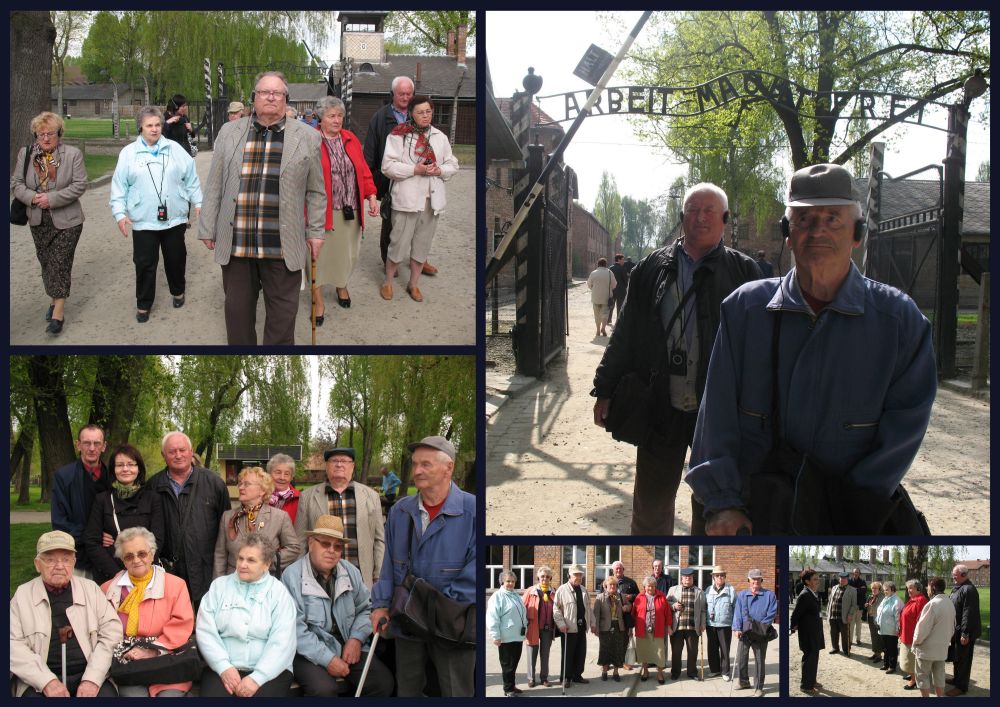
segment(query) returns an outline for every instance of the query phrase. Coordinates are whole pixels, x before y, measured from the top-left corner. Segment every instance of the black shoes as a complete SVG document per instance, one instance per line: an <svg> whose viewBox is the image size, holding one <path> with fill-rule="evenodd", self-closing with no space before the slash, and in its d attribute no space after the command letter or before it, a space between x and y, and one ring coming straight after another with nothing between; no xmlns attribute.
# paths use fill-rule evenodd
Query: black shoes
<svg viewBox="0 0 1000 707"><path fill-rule="evenodd" d="M351 304L351 300L348 292L348 297L341 297L338 290L336 294L338 304L343 308L350 308ZM344 289L347 293L347 288L341 288Z"/></svg>
<svg viewBox="0 0 1000 707"><path fill-rule="evenodd" d="M139 323L145 323L149 321L150 313L148 310L146 311L137 310L136 317L136 321Z"/></svg>
<svg viewBox="0 0 1000 707"><path fill-rule="evenodd" d="M62 330L63 326L63 320L55 319L50 319L47 328L46 326L46 331L51 334L55 335L59 334Z"/></svg>
<svg viewBox="0 0 1000 707"><path fill-rule="evenodd" d="M173 297L173 308L180 308L184 306L185 301L185 297L182 293L182 295Z"/></svg>
<svg viewBox="0 0 1000 707"><path fill-rule="evenodd" d="M45 322L51 322L53 313L54 309L54 305L50 305L47 310L45 317Z"/></svg>

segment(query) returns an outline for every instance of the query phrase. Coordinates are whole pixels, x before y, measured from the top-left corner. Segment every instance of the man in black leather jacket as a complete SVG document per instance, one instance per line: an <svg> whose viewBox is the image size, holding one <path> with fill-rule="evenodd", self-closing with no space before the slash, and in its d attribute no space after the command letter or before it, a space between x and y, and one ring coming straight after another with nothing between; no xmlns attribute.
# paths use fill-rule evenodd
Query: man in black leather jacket
<svg viewBox="0 0 1000 707"><path fill-rule="evenodd" d="M661 401L649 440L637 448L631 531L633 535L673 535L675 500L705 384L708 362L719 324L721 301L743 283L760 278L760 270L751 258L723 245L723 233L729 216L726 192L714 184L702 183L689 187L683 201L683 234L677 241L648 255L631 271L627 302L597 371L591 395L597 398L594 407L594 423L603 427L617 383L628 373L635 372L648 382L655 375L656 400ZM704 519L693 498L692 534L703 532Z"/></svg>

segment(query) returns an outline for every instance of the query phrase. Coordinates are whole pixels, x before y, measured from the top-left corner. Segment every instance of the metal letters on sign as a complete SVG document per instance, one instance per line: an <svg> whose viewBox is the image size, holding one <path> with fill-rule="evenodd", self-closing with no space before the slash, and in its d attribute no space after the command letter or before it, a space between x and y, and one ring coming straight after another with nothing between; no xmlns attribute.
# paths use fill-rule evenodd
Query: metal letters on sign
<svg viewBox="0 0 1000 707"><path fill-rule="evenodd" d="M606 88L591 111L591 115L637 114L668 117L688 117L700 115L725 106L735 100L766 101L795 114L810 117L802 111L804 101L825 106L828 114L845 117L845 113L862 119L881 120L895 118L905 113L905 122L923 125L924 111L928 105L943 105L935 102L899 94L862 90L817 92L780 76L757 70L739 70L722 75L700 85L683 87L649 86L623 86ZM549 115L557 115L554 104L556 100L562 99L564 118L555 122L565 122L575 119L587 97L586 90L541 97L542 107ZM589 81L580 72L590 54L589 50L575 73ZM852 109L844 111L853 102ZM546 101L554 105L547 108Z"/></svg>
<svg viewBox="0 0 1000 707"><path fill-rule="evenodd" d="M597 45L591 44L572 73L595 87L598 83L613 59L612 55ZM586 100L586 93L583 98Z"/></svg>

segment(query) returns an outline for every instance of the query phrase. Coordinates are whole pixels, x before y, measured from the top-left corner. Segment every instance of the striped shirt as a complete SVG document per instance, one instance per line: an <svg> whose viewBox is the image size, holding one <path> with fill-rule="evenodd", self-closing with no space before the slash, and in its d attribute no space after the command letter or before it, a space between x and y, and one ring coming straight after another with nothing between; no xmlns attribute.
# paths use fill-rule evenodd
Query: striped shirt
<svg viewBox="0 0 1000 707"><path fill-rule="evenodd" d="M239 190L233 225L233 257L265 259L282 259L279 217L279 179L284 140L284 118L278 123L267 129L251 129L244 148ZM254 122L254 128L260 124Z"/></svg>
<svg viewBox="0 0 1000 707"><path fill-rule="evenodd" d="M356 500L354 488L350 485L341 493L333 489L327 481L325 487L328 503L329 514L341 518L344 524L346 536L342 558L359 567L358 554Z"/></svg>

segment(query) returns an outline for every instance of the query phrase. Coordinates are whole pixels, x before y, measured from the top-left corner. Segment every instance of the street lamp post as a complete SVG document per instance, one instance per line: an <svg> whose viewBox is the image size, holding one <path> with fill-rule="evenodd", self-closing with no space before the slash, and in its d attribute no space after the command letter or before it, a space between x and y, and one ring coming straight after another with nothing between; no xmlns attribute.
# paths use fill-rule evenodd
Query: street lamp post
<svg viewBox="0 0 1000 707"><path fill-rule="evenodd" d="M113 83L113 92L112 107L113 137L118 140L119 137L119 125L118 104L119 100L117 83L111 74L108 70L101 70L101 74L107 77Z"/></svg>

